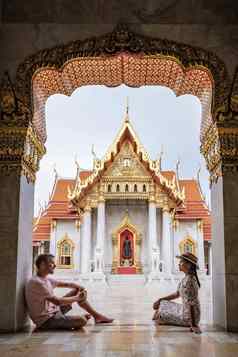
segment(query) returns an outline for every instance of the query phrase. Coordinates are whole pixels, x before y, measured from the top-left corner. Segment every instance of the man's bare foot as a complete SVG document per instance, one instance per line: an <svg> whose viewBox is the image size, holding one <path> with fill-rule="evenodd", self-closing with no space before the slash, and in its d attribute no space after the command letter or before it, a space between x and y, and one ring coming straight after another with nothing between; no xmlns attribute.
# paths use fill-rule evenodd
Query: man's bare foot
<svg viewBox="0 0 238 357"><path fill-rule="evenodd" d="M99 316L95 318L95 324L111 323L115 320L111 318L109 318L103 315L99 315Z"/></svg>
<svg viewBox="0 0 238 357"><path fill-rule="evenodd" d="M156 310L153 315L152 320L154 321L158 319L159 319L159 314L158 310Z"/></svg>
<svg viewBox="0 0 238 357"><path fill-rule="evenodd" d="M192 326L191 328L192 332L194 332L196 334L201 334L202 333L200 327L198 326Z"/></svg>
<svg viewBox="0 0 238 357"><path fill-rule="evenodd" d="M85 320L90 320L92 316L90 314L86 314L83 316L87 319Z"/></svg>

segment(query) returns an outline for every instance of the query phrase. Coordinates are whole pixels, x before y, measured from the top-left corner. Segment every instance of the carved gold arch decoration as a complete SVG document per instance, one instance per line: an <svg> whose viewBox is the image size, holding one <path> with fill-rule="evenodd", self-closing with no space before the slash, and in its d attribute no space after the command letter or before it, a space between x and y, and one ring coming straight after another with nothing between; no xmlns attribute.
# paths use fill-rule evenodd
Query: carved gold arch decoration
<svg viewBox="0 0 238 357"><path fill-rule="evenodd" d="M203 140L201 144L201 153L204 155L210 175L210 179L211 183L216 182L219 177L226 173L238 172L238 124L237 126L238 118L238 66L237 66L229 93L223 106L219 107L214 114L214 122L209 126L204 134Z"/></svg>
<svg viewBox="0 0 238 357"><path fill-rule="evenodd" d="M187 235L179 244L180 253L182 254L186 252L189 252L195 255L196 255L196 243L190 235Z"/></svg>
<svg viewBox="0 0 238 357"><path fill-rule="evenodd" d="M47 98L54 93L59 93L70 95L75 88L88 84L101 84L114 87L123 84L136 87L144 85L164 85L169 87L178 95L189 93L195 95L200 99L202 106L201 141L201 150L205 157L208 164L208 168L214 177L213 182L219 176L224 166L230 171L238 169L238 160L237 145L234 151L234 145L238 144L238 130L234 135L224 130L224 126L230 125L235 115L237 116L237 76L234 77L233 85L231 91L231 83L225 65L215 54L197 47L187 45L163 39L147 37L130 31L126 25L118 25L111 33L81 41L75 41L64 45L42 50L26 58L24 62L19 65L16 75L16 80L13 86L2 84L0 93L1 111L1 126L5 131L1 131L2 147L8 147L8 154L3 158L4 164L1 164L1 171L8 172L22 167L22 160L26 133L17 132L18 137L17 144L12 139L17 135L8 129L11 125L15 129L21 127L25 128L32 122L36 138L40 140L43 148L38 156L39 161L44 151L44 143L46 139L45 118L45 103ZM212 131L213 144L208 143L210 135ZM220 164L223 153L225 166ZM35 170L35 166L31 164L29 172ZM17 148L18 152L17 156L11 153ZM217 122L221 127L217 133ZM220 149L220 137L223 143ZM16 163L12 165L14 158Z"/></svg>
<svg viewBox="0 0 238 357"><path fill-rule="evenodd" d="M126 229L128 229L133 235L134 244L135 250L135 265L137 273L141 273L142 269L140 260L140 256L141 244L142 236L138 229L131 221L128 211L127 211L122 221L116 229L112 232L113 252L112 273L117 273L117 270L120 264L120 234Z"/></svg>
<svg viewBox="0 0 238 357"><path fill-rule="evenodd" d="M70 239L67 233L63 236L63 238L57 242L57 268L66 269L73 269L74 265L74 263L73 259L75 246L74 242Z"/></svg>
<svg viewBox="0 0 238 357"><path fill-rule="evenodd" d="M57 93L61 93L70 96L75 89L84 85L92 85L99 84L113 87L125 84L131 87L139 87L145 85L159 85L166 86L172 89L177 96L185 94L191 94L196 96L200 99L202 106L202 113L201 136L212 122L211 115L211 109L213 81L211 74L205 67L198 65L187 68L182 65L179 60L173 57L160 55L153 55L120 53L116 55L108 57L80 57L66 62L60 70L49 68L43 68L35 73L33 79L33 98L34 114L33 123L44 141L46 138L46 134L44 113L44 109L47 98L51 95Z"/></svg>

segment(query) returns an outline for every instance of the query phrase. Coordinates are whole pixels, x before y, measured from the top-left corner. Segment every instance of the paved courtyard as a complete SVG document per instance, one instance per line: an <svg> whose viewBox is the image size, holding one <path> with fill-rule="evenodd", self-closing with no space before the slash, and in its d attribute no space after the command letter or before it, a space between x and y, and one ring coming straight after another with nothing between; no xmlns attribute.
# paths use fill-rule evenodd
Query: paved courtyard
<svg viewBox="0 0 238 357"><path fill-rule="evenodd" d="M65 331L51 332L21 333L13 335L0 335L0 357L15 357L19 356L30 357L50 357L73 356L94 357L108 356L122 357L135 356L182 357L203 357L238 357L238 334L231 334L215 330L205 318L209 308L203 303L203 314L202 335L194 335L184 328L163 326L155 327L151 320L151 304L159 293L158 284L145 285L140 281L132 283L131 281L123 282L112 281L110 285L90 284L88 288L90 300L97 308L115 318L113 325L95 326L92 320L87 327L81 331L69 332ZM76 306L71 314L79 313L80 309ZM201 300L204 300L206 294L202 293ZM63 289L57 293L63 294Z"/></svg>

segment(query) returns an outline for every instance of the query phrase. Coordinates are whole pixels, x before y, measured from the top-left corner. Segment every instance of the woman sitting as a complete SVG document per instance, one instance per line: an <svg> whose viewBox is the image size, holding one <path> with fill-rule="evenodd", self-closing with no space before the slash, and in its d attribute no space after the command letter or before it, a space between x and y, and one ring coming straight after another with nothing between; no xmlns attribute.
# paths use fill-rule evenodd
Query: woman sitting
<svg viewBox="0 0 238 357"><path fill-rule="evenodd" d="M200 304L198 295L198 291L200 287L200 283L197 274L198 265L197 264L197 257L191 253L185 253L180 256L175 257L180 259L179 266L179 270L186 274L185 276L180 282L176 293L167 296L159 299L153 305L154 310L156 310L153 319L157 324L181 326L190 327L191 332L202 333L199 326L200 316ZM182 298L182 304L169 301L180 297Z"/></svg>

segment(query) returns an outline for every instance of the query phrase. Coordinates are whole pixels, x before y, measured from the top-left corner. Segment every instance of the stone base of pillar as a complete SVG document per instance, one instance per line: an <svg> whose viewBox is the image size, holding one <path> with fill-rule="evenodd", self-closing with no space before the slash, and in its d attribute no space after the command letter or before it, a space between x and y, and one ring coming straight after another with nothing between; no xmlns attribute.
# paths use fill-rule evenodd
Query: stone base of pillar
<svg viewBox="0 0 238 357"><path fill-rule="evenodd" d="M171 274L159 272L150 272L147 279L147 283L158 282L170 282L170 281L174 282L174 276Z"/></svg>
<svg viewBox="0 0 238 357"><path fill-rule="evenodd" d="M106 283L106 277L104 273L102 272L92 272L91 274L91 278L93 282L101 282Z"/></svg>
<svg viewBox="0 0 238 357"><path fill-rule="evenodd" d="M82 286L84 283L88 284L86 283L91 283L92 281L92 273L85 273L80 275L80 281L82 282Z"/></svg>
<svg viewBox="0 0 238 357"><path fill-rule="evenodd" d="M147 283L151 283L157 281L155 282L159 282L161 280L161 276L160 273L156 272L151 272L148 274Z"/></svg>

